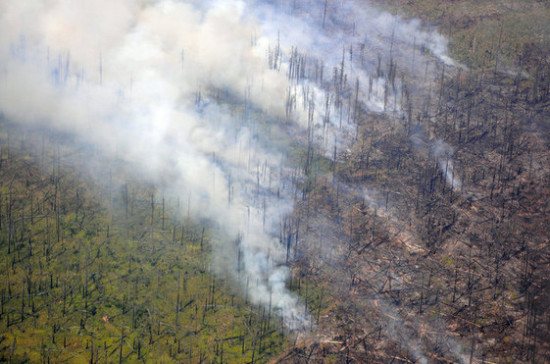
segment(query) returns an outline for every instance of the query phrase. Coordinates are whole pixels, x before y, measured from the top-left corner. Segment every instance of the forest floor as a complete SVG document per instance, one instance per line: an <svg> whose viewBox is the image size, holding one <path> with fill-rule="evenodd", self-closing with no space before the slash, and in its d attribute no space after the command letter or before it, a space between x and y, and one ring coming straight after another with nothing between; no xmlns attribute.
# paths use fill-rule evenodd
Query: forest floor
<svg viewBox="0 0 550 364"><path fill-rule="evenodd" d="M58 141L66 137L47 131L20 131L4 119L0 124L0 362L282 362L451 363L550 362L550 294L550 123L550 7L542 1L375 0L381 7L408 18L419 17L449 37L451 55L466 67L434 69L442 75L425 100L412 97L402 107L403 117L397 119L360 109L356 144L332 161L318 153L303 167L305 178L292 215L288 217L288 245L293 245L289 263L293 274L287 285L304 301L311 325L304 333L289 332L272 310L250 304L246 294L226 277L212 273L210 247L215 238L209 223L178 214L178 202L169 199L159 187L135 181L129 167L103 160L97 151L80 149ZM289 157L302 162L302 144ZM88 173L76 166L92 163Z"/></svg>
<svg viewBox="0 0 550 364"><path fill-rule="evenodd" d="M360 123L358 140L351 152L341 156L328 173L321 166L311 178L313 186L294 216L300 222L301 254L296 264L297 276L324 290L325 314L317 317L320 335L281 356L278 362L422 362L490 363L495 362L547 362L550 358L547 304L550 266L549 233L550 169L549 48L550 13L547 3L532 1L391 1L374 1L385 9L411 18L418 17L435 26L450 38L451 55L463 66L451 70L439 69L443 76L429 99L411 100L408 115L398 124L389 118L364 112Z"/></svg>
<svg viewBox="0 0 550 364"><path fill-rule="evenodd" d="M289 345L285 330L279 319L262 308L250 304L228 278L213 274L210 259L212 235L208 223L181 216L177 211L175 201L168 201L157 188L132 178L127 166L104 160L92 150L70 146L65 136L45 131L22 131L3 120L0 125L0 293L0 361L13 363L28 362L86 362L93 363L122 362L237 362L264 361ZM90 154L98 169L85 169L81 165L90 165Z"/></svg>

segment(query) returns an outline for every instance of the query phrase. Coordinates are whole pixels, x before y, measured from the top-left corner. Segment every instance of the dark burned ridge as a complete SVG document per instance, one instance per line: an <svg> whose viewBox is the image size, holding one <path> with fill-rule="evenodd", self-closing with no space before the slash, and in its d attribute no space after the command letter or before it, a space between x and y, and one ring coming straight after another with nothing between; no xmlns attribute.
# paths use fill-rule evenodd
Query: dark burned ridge
<svg viewBox="0 0 550 364"><path fill-rule="evenodd" d="M254 140L273 149L290 148L280 172L296 209L271 232L278 238L284 261L295 270L287 285L301 295L313 331L302 337L280 361L435 362L472 362L487 361L543 362L548 360L548 289L548 135L540 132L547 129L549 85L543 81L507 78L497 73L450 69L430 57L409 69L423 69L416 73L403 72L410 65L406 56L382 58L364 68L383 80L382 101L386 114L367 110L371 88L354 81L351 62L362 64L345 46L342 58L339 49L327 78L320 75L320 60L294 49L289 57L289 78L298 91L288 90L286 119L274 121L247 103L247 98L231 95L211 96L217 103L242 114L243 125L251 129ZM234 342L251 361L266 359L278 338L272 334L284 325L271 322L271 306L256 316L248 316L247 334L232 333L207 344L194 342L224 358L223 342ZM170 247L180 253L176 226L181 229L181 244L192 252L202 251L205 229L175 224L171 234L167 233L154 196L143 191L143 215L146 219L151 205L150 223L143 223L140 239L148 235L156 243L145 252L158 252L157 246ZM176 332L177 340L183 340L216 327L207 317L219 311L213 301L229 304L228 297L220 297L215 278L208 278L207 299L190 314L193 302L202 302L203 297L180 299L180 278L171 277L179 283L171 292L178 292L176 310L169 306L170 320L177 328L181 305L195 326L193 333ZM170 343L171 328L161 334L161 317L152 313L150 327L140 326L140 336L128 355L140 359L139 343L148 333L150 346L170 352L170 357L192 358L192 349L180 356L180 342ZM334 119L310 111L323 109L323 105L296 101L308 82L327 93L332 115L345 115ZM342 118L350 123L348 143L338 144L332 150L318 141L330 123L336 131ZM279 192L264 188L253 177L243 180L250 199L258 201L279 199ZM10 298L9 328L14 316L33 318L26 295ZM301 106L311 118L302 130L289 122ZM128 334L123 331L111 337L108 347L112 354ZM129 319L125 298L116 296L115 303L122 308L121 320ZM207 113L209 106L200 95L196 100L199 113ZM92 334L90 354L97 359L97 345ZM226 173L228 169L214 154L211 159ZM54 322L52 340L54 345L58 328ZM19 254L27 247L21 238ZM207 360L202 348L197 357ZM8 353L11 347L5 344L2 351ZM202 306L202 324L197 319ZM97 232L109 236L109 229ZM151 266L163 263L159 257ZM140 316L147 316L142 304Z"/></svg>
<svg viewBox="0 0 550 364"><path fill-rule="evenodd" d="M548 339L535 322L544 322L548 266L547 215L549 155L546 130L548 85L500 73L442 68L440 81L429 86L432 90L420 104L410 102L400 127L378 115L363 112L358 140L348 153L340 154L331 173L314 176L315 184L297 204L292 231L300 238L295 245L299 251L295 262L298 278L334 290L330 299L325 297L326 314L317 317L318 332L279 360L300 362L341 360L367 362L460 362L497 361L505 358L520 362L548 360ZM442 157L455 163L453 167L439 161L433 146L441 141L452 147ZM447 177L450 167L460 182L460 188L453 188ZM374 197L366 198L369 190L374 190Z"/></svg>
<svg viewBox="0 0 550 364"><path fill-rule="evenodd" d="M409 316L399 309L401 300L396 301L387 295L387 279L383 279L383 273L388 270L388 261L401 260L400 254L417 259L427 258L429 252L417 238L415 232L408 232L401 220L400 216L411 223L406 200L399 201L408 195L400 190L405 186L394 186L384 181L385 196L375 196L374 200L386 200L385 205L379 201L372 201L371 197L364 195L364 189L379 188L379 179L378 175L356 178L354 174L361 171L364 165L355 166L354 159L365 157L357 152L359 141L354 145L350 145L343 151L335 151L334 160L318 155L323 146L313 145L313 153L317 156L304 164L316 164L313 169L302 171L306 177L301 185L302 192L297 202L295 216L290 218L279 240L286 245L288 263L299 268L302 273L302 266L329 264L330 268L316 269L315 276L333 276L329 281L337 287L344 271L349 271L348 263L339 263L337 259L333 260L322 255L313 257L308 255L310 235L321 226L330 226L335 230L332 234L335 241L329 242L331 253L342 255L343 261L348 262L352 259L358 259L354 254L363 255L369 248L372 242L365 244L355 251L341 243L350 238L343 230L347 229L343 211L352 207L361 213L360 219L369 216L379 219L377 233L386 236L383 240L376 242L376 247L382 249L399 242L396 255L384 258L385 262L381 264L379 259L372 260L381 267L373 268L370 262L362 262L370 265L371 270L360 269L360 273L354 273L351 285L354 293L353 310L373 313L378 316L365 327L373 326L379 337L383 334L388 343L396 343L404 346L414 360L421 360L425 358L424 350L457 359L463 355L459 345L440 329L431 331L441 333L445 338L443 348L437 349L439 344L432 343L440 339L437 335L429 337L416 329L419 325L431 327L437 324L432 320L422 318L411 322ZM406 106L398 117L386 117L382 114L371 114L360 101L359 106L355 114L360 142L370 134L375 136L370 144L375 147L372 165L378 165L377 169L383 174L388 166L381 164L377 161L385 151L390 137L396 136L409 147L398 153L405 159L415 159L406 153L415 153L414 143L411 139L421 139L422 143L428 145L428 151L422 150L415 152L429 158L433 158L430 145L435 143L435 139L422 131L422 125L415 125L411 115L412 105L408 108L409 114L405 114ZM327 197L335 192L337 196L326 208L340 210L335 214L324 210L322 201L311 201L321 186ZM330 340L330 335L341 323L335 322L319 329L320 335L329 339L319 339L323 347L330 342L339 342L347 346L346 340ZM345 81L337 86L339 96L342 100L341 108L346 101L350 103L354 94L360 95ZM395 60L390 59L387 68L379 64L379 77L397 74ZM396 281L402 284L402 278L394 278L393 291L390 284L390 291L416 295L416 288L396 288ZM305 62L303 67L311 72L298 72L297 82L308 80L308 75L314 77L313 81L320 81ZM287 127L292 124L284 123L285 135L294 136L294 130ZM337 78L332 81L323 83L328 93ZM346 76L343 59L341 69L334 74L342 73L342 81ZM367 351L365 341L373 332L362 337L363 347ZM424 275L423 267L414 270L416 275ZM225 102L234 103L238 98L226 97ZM368 287L362 287L364 281L375 281ZM398 89L386 89L386 93L396 94ZM310 143L301 142L302 148L311 148ZM400 206L406 209L399 212L392 206ZM245 105L244 108L252 112L259 112ZM393 198L388 209L388 201L390 193ZM261 128L257 136L267 134ZM345 170L348 166L354 171L348 174ZM319 210L311 216L310 209ZM413 103L412 97L404 101ZM314 344L310 356L318 345ZM220 101L219 92L215 98ZM367 156L366 169L369 163ZM307 222L304 229L304 218ZM429 83L424 76L425 83ZM416 257L419 253L423 257Z"/></svg>

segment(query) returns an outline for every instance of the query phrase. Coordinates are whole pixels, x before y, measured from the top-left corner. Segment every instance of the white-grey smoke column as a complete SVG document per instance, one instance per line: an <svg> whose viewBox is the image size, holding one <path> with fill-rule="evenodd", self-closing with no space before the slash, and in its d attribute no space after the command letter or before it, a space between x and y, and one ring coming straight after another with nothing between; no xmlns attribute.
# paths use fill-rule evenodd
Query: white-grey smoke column
<svg viewBox="0 0 550 364"><path fill-rule="evenodd" d="M446 182L452 191L459 193L466 197L471 196L471 192L463 188L462 182L457 175L454 163L454 159L455 151L453 147L442 139L430 138L430 135L425 128L417 125L411 133L411 140L416 152L423 156L425 158L434 158Z"/></svg>
<svg viewBox="0 0 550 364"><path fill-rule="evenodd" d="M400 58L411 69L430 57L417 51L421 45L447 63L446 40L433 31L424 31L418 22L408 22L373 9L364 2L327 2L328 12L324 11L324 1L293 2L298 8L289 8L290 2L222 0L216 1L129 0L107 1L32 0L18 1L0 0L0 112L13 122L46 127L75 135L82 143L95 145L107 155L116 153L137 168L146 179L163 183L168 188L191 198L192 213L214 220L231 242L241 235L242 269L250 284L249 296L256 304L271 305L279 311L289 327L297 328L307 324L307 315L296 296L285 288L287 269L279 264L283 260L276 230L282 217L294 207L280 164L283 151L258 139L229 103L220 102L212 96L219 90L251 105L271 120L284 120L302 130L313 123L315 139L324 141L328 153L353 139L352 104L335 106L337 94L352 90L356 81L360 84L361 102L376 113L399 110L398 84L392 86L392 96L388 97L387 79L376 71L378 59ZM289 78L292 47L308 57L306 78ZM338 69L347 76L346 90L337 88L332 80ZM325 78L313 77L315 65L322 65ZM227 264L226 269L236 275L236 264ZM395 45L390 52L387 46L389 40Z"/></svg>
<svg viewBox="0 0 550 364"><path fill-rule="evenodd" d="M367 1L304 0L300 1L258 0L249 0L249 9L255 19L260 19L261 33L271 40L269 50L278 70L289 75L290 46L305 58L303 77L288 89L287 99L294 100L295 110L303 126L307 126L307 114L313 105L315 138L325 150L325 155L331 157L334 148L344 149L355 139L357 127L354 118L356 99L371 112L390 114L398 120L405 113L402 109L402 88L400 76L395 73L392 78L387 65L392 64L394 72L406 73L410 93L416 94L418 98L424 97L427 91L415 86L418 81L425 82L433 79L435 73L430 71L435 61L452 67L456 64L447 54L447 39L436 31L422 26L418 19L406 20L375 8ZM358 91L358 98L350 94Z"/></svg>
<svg viewBox="0 0 550 364"><path fill-rule="evenodd" d="M451 189L458 190L461 188L461 182L455 174L455 169L453 161L453 157L454 151L453 147L448 144L442 140L437 140L434 144L432 148L434 156L437 158L439 167Z"/></svg>
<svg viewBox="0 0 550 364"><path fill-rule="evenodd" d="M280 250L275 228L283 215L291 211L292 203L283 190L277 195L280 152L258 145L245 124L241 126L231 106L196 99L198 90L220 90L240 96L247 92L252 103L275 119L284 112L285 77L277 71L268 69L262 48L251 46L250 40L257 27L253 22L242 20L244 3L237 1L219 1L196 7L192 2L160 1L93 1L87 2L53 1L0 2L0 62L2 71L0 83L0 111L13 122L47 127L73 134L83 143L95 145L107 155L115 153L137 168L145 179L166 184L168 188L190 198L193 213L213 220L232 241L241 234L243 271L250 281L249 297L257 304L270 304L280 312L289 328L297 328L307 323L303 307L295 296L284 287L288 269L277 264Z"/></svg>

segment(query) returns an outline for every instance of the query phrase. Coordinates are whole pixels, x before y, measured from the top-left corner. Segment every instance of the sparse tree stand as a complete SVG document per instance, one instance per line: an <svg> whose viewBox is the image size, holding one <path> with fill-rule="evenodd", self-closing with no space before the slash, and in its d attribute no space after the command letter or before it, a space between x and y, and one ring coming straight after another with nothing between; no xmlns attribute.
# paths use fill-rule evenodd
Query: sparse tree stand
<svg viewBox="0 0 550 364"><path fill-rule="evenodd" d="M244 302L230 290L226 282L213 276L209 269L211 231L209 226L195 222L191 217L182 220L179 209L167 198L157 201L158 189L135 181L124 168L106 168L104 174L87 181L79 178L79 173L64 155L71 155L75 161L85 158L57 139L42 132L24 134L27 142L10 145L9 159L4 134L0 134L0 329L5 338L0 340L0 357L12 362L56 362L74 360L91 363L148 361L219 362L263 361L267 356L282 350L285 337L278 331L269 329L268 319L276 319L260 308ZM39 145L44 154L38 161L27 149L21 146ZM252 346L254 335L262 334L261 345ZM0 120L0 130L14 127ZM166 231L167 221L174 221L172 231ZM10 138L20 134L10 129ZM114 181L123 181L118 187Z"/></svg>

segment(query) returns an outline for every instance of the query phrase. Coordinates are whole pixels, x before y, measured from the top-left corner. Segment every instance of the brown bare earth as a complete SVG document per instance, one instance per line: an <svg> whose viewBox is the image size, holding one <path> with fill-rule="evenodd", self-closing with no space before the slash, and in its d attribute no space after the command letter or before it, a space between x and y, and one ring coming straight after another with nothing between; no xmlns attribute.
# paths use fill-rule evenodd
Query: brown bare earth
<svg viewBox="0 0 550 364"><path fill-rule="evenodd" d="M399 92L403 103L394 113L372 113L359 104L354 112L357 134L349 150L335 150L335 159L329 159L309 141L289 141L288 164L293 168L294 210L281 221L279 240L292 274L286 286L299 295L306 308L308 327L296 331L288 330L272 308L252 304L246 289L235 284L229 275L217 274L210 252L216 238L212 224L180 213L184 202L165 200L164 188L141 182L128 167L111 160L107 163L93 147L75 147L66 136L47 130L22 131L0 115L0 362L277 363L550 363L550 61L550 4L545 1L373 0L379 7L407 18L419 18L450 38L450 53L462 66L452 67L430 59L429 76L404 75L392 58L377 71L400 80L400 87L386 85L386 92ZM345 78L344 60L327 87L345 105L359 92ZM77 167L90 163L89 175Z"/></svg>
<svg viewBox="0 0 550 364"><path fill-rule="evenodd" d="M392 123L379 116L363 114L358 142L350 153L343 154L327 173L314 176L311 189L303 196L302 208L295 213L295 228L300 238L301 255L295 264L299 293L314 304L315 333L274 361L304 363L358 362L403 363L492 363L511 362L540 363L550 361L550 317L549 313L550 259L549 235L550 217L550 133L550 93L548 32L550 21L548 3L531 1L379 1L380 6L435 24L451 38L451 51L458 60L470 68L439 70L443 76L429 100L410 100L412 112L399 127L388 128ZM461 183L451 186L446 177L450 173ZM444 145L444 161L433 151Z"/></svg>

